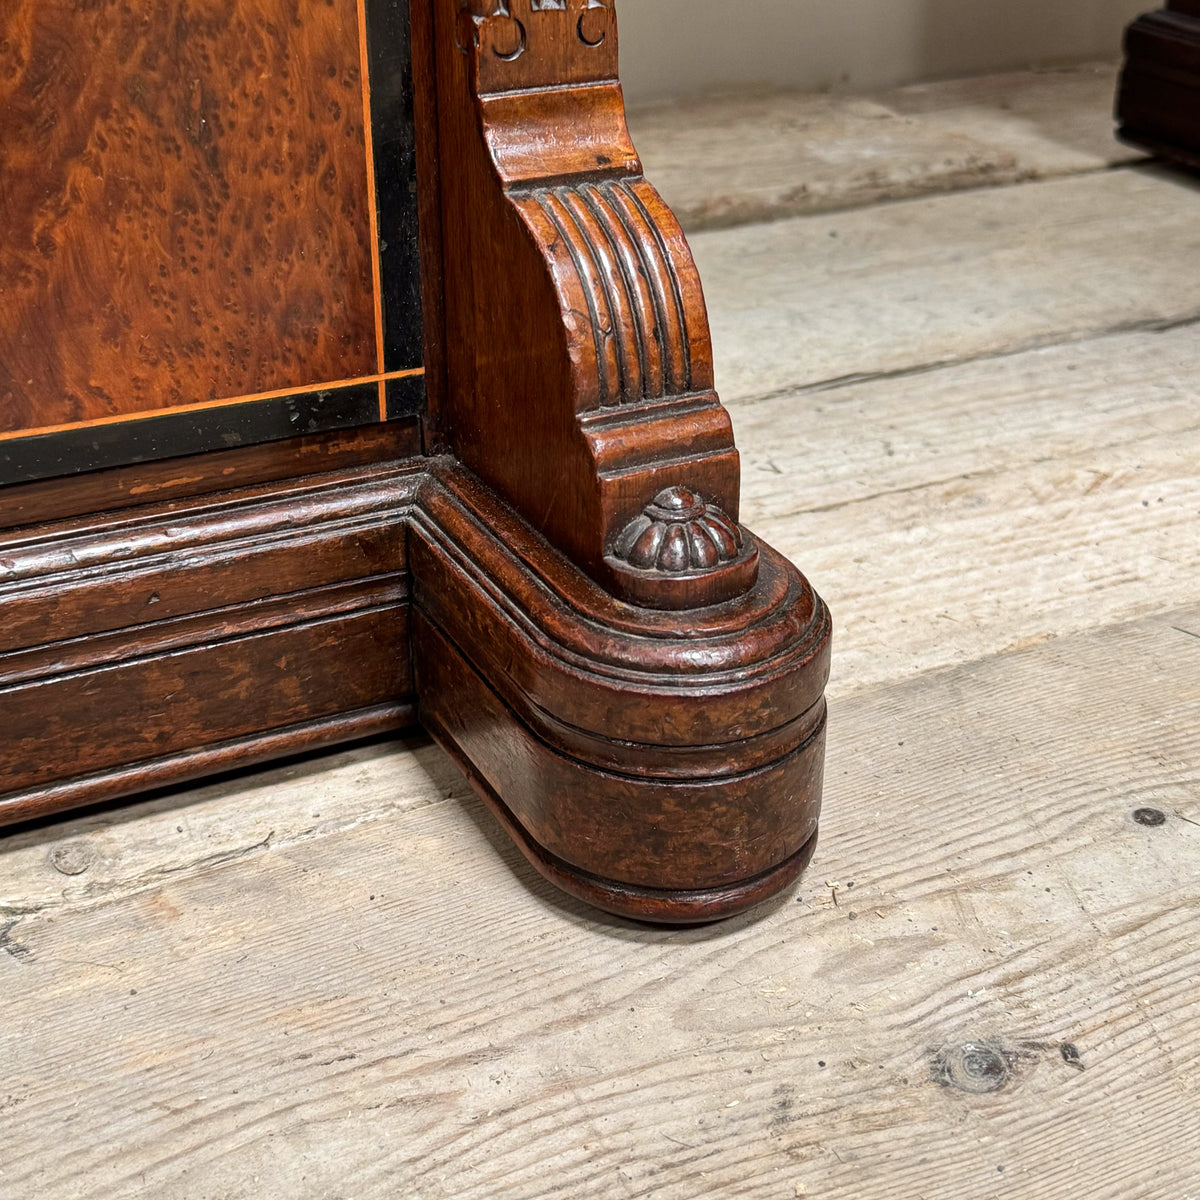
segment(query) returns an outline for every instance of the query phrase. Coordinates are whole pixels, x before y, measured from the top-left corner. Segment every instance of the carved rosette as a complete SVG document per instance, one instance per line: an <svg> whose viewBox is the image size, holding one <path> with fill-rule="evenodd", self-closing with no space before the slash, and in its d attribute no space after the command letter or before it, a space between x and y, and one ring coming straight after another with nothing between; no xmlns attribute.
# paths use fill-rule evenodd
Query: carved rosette
<svg viewBox="0 0 1200 1200"><path fill-rule="evenodd" d="M684 487L673 487L663 491L621 534L616 547L616 557L639 569L678 573L690 570L707 570L737 558L743 543L741 531L723 512Z"/></svg>
<svg viewBox="0 0 1200 1200"><path fill-rule="evenodd" d="M622 530L606 562L615 573L624 598L647 608L677 609L700 607L729 600L748 591L757 578L758 552L751 536L721 510L684 486L673 486L662 491Z"/></svg>

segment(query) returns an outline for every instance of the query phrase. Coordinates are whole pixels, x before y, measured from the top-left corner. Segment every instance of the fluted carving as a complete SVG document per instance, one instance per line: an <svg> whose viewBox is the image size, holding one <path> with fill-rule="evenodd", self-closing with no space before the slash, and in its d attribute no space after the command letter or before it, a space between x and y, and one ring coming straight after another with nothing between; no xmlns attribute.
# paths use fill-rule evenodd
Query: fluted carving
<svg viewBox="0 0 1200 1200"><path fill-rule="evenodd" d="M446 198L448 384L445 404L431 404L432 423L445 432L445 444L524 514L547 539L616 596L647 607L688 608L731 598L754 583L754 554L740 547L731 563L721 558L707 571L707 550L683 572L644 571L612 554L620 535L666 487L693 488L725 514L736 532L740 469L729 419L714 390L711 339L699 276L682 230L660 195L645 179L629 134L616 70L618 34L613 0L442 0L438 69L462 91L439 109L444 144L462 148L469 159ZM474 282L484 263L508 288L482 293Z"/></svg>
<svg viewBox="0 0 1200 1200"><path fill-rule="evenodd" d="M600 407L683 394L692 390L691 354L686 325L682 283L675 265L649 211L642 183L626 180L610 180L536 191L522 206L537 205L553 225L569 253L573 270L587 299L596 358Z"/></svg>

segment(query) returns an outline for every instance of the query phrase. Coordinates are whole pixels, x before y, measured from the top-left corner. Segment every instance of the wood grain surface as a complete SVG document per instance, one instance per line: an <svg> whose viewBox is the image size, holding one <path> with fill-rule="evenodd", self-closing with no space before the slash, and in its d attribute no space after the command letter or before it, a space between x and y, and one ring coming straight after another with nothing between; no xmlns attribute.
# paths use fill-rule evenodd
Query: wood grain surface
<svg viewBox="0 0 1200 1200"><path fill-rule="evenodd" d="M931 372L900 383L883 381L844 389L841 402L809 410L786 398L741 410L737 429L745 458L748 521L806 561L838 605L831 695L838 703L859 691L1189 602L1200 574L1200 545L1193 533L1200 502L1195 475L1200 433L1191 381L1200 371L1200 351L1191 328L1162 334L1138 333ZM187 836L171 837L177 823L166 801L146 802L115 827L111 814L61 824L64 841L90 829L122 847L120 855L89 881L115 888L162 868L185 871L213 853L231 854L252 838L259 815L288 840L313 825L303 803L306 788L321 796L320 833L467 793L467 784L428 746L417 752L402 745L341 753L309 777L288 769L188 792ZM61 903L64 894L36 857L12 853L9 839L3 843L7 883L0 899L36 894L47 906ZM918 619L928 593L939 597L934 620ZM1019 512L1020 536L1011 537L1013 512ZM1126 465L1112 471L1117 453Z"/></svg>
<svg viewBox="0 0 1200 1200"><path fill-rule="evenodd" d="M406 703L411 689L407 650L406 607L401 589L377 587L373 594L356 596L357 608L274 629L221 639L214 630L197 645L159 650L151 644L143 657L5 688L0 695L0 715L6 728L6 758L16 759L16 770L5 769L2 787L17 798L4 797L5 815L12 820L37 801L20 796L64 781L63 763L70 763L71 776L87 776L211 746L240 737L381 705ZM310 600L295 602L307 614ZM347 671L348 660L359 664L359 670Z"/></svg>
<svg viewBox="0 0 1200 1200"><path fill-rule="evenodd" d="M1054 633L1125 620L1194 599L1200 577L1200 540L1195 534L1200 505L1200 421L1195 382L1200 376L1200 338L1192 324L1175 330L1114 335L890 379L857 382L816 396L784 395L733 410L746 470L745 519L749 527L799 563L828 600L835 617L832 693L839 694L906 674L981 658Z"/></svg>
<svg viewBox="0 0 1200 1200"><path fill-rule="evenodd" d="M8 889L0 983L7 1005L3 1197L93 1200L157 1192L181 1200L263 1196L512 1200L732 1197L845 1200L1117 1200L1185 1198L1200 1166L1195 1123L1200 816L1195 793L1200 701L1192 647L1196 608L864 692L834 710L829 825L811 886L758 920L698 931L656 931L606 919L550 893L434 760L358 751L335 760L330 778L287 766L252 785L269 807L243 813L239 842L215 840L202 803L162 815L157 859L126 862L130 829L85 822L66 840L36 830L9 841L32 890ZM361 816L330 810L334 792L358 794ZM214 861L174 871L183 842ZM1166 816L1159 827L1131 819L1146 806Z"/></svg>
<svg viewBox="0 0 1200 1200"><path fill-rule="evenodd" d="M918 84L879 93L852 96L779 91L726 94L635 107L629 114L629 127L648 173L689 233L979 187L989 187L1101 170L1142 156L1113 139L1112 99L1117 87L1117 63L1092 64Z"/></svg>
<svg viewBox="0 0 1200 1200"><path fill-rule="evenodd" d="M700 279L675 216L645 179L628 134L617 70L615 8L602 0L518 1L512 5L441 0L433 6L439 87L438 134L441 158L446 390L428 413L434 441L448 449L560 550L614 595L647 607L668 606L654 591L670 592L670 607L698 607L730 598L689 579L656 590L662 570L635 582L609 555L622 533L666 487L687 487L737 520L738 464L727 416L713 393L711 342Z"/></svg>
<svg viewBox="0 0 1200 1200"><path fill-rule="evenodd" d="M696 235L690 239L705 286L712 327L717 386L731 411L744 399L802 386L814 389L1094 336L1120 329L1154 328L1200 317L1200 229L1194 217L1199 193L1195 179L1156 168L1133 167L1005 188L990 188Z"/></svg>
<svg viewBox="0 0 1200 1200"><path fill-rule="evenodd" d="M0 297L0 432L52 426L370 374L377 368L358 18L354 0L303 6L295 0L262 0L249 8L227 0L170 0L132 10L111 0L83 5L59 0L15 0L0 9Z"/></svg>
<svg viewBox="0 0 1200 1200"><path fill-rule="evenodd" d="M0 645L0 821L18 821L270 757L404 726L413 719L404 516L418 481L413 467L387 462L64 520L0 534L0 607L5 615Z"/></svg>
<svg viewBox="0 0 1200 1200"><path fill-rule="evenodd" d="M837 632L823 844L794 902L714 931L646 931L561 900L522 863L449 763L429 743L376 743L2 837L0 996L6 1007L0 1197L72 1200L395 1197L507 1200L746 1197L762 1200L1187 1200L1200 1176L1196 1105L1200 744L1195 659L1200 636L1195 327L1153 332L1153 326L1196 319L1195 272L1179 269L1195 197L1186 183L1131 205L1119 171L1095 174L1086 196L1054 185L1005 189L964 217L960 246L981 245L1038 210L1060 227L1084 204L1096 236L1049 238L1021 271L991 257L986 313L1003 315L953 368L984 298L962 290L963 258L929 251L945 201L877 208L880 264L925 261L930 271L912 288L867 255L832 256L817 298L840 307L786 344L794 383L816 362L851 362L881 345L906 372L799 393L746 377L749 403L734 414L747 467L746 522L795 552L844 619ZM1087 321L1047 322L1077 291L1089 262L1113 282L1088 299ZM1042 296L1044 334L1066 344L1030 352L1025 307ZM1132 820L1143 807L1163 814L1161 826ZM728 282L706 271L710 300Z"/></svg>
<svg viewBox="0 0 1200 1200"><path fill-rule="evenodd" d="M426 579L411 561L424 600L418 702L421 714L520 827L522 841L613 892L610 911L683 923L734 915L790 884L811 857L819 817L829 614L796 569L737 529L738 471L728 418L712 390L711 346L698 276L677 221L642 176L625 129L613 6L600 0L470 7L437 0L440 139L446 314L457 314L452 361L466 372L447 421L458 453L499 494L486 530L525 516L526 554L493 575L481 560L507 549L428 524L445 542L448 580ZM229 536L221 501L181 512L173 505L24 531L0 545L0 602L8 590L9 629L0 636L0 718L9 726L0 807L15 819L46 811L49 792L171 757L410 696L403 562L407 511L381 530L339 492L312 512L302 485L239 496L238 537ZM219 78L214 111L203 106L208 75L193 79L194 141L218 187L227 124L219 97L260 94L235 72ZM100 53L80 85L136 52L148 88L177 76L142 44L110 50L99 36ZM199 56L226 31L177 19L169 31L141 28ZM241 624L241 607L297 605L296 628L264 634ZM363 386L336 391L355 406L342 424L371 424L386 393ZM378 586L326 614L313 593L369 580ZM126 440L154 423L100 417L83 431L89 449L104 422ZM563 563L569 563L565 589L515 610L509 596L543 593ZM284 410L274 436L322 427ZM199 451L168 436L144 457ZM361 628L385 621L392 641L366 642ZM222 421L267 405L223 401ZM568 640L600 640L595 656L565 652ZM597 581L618 620L595 619ZM384 368L382 309L376 308L377 373ZM365 62L357 74L365 113L372 109ZM356 32L367 49L373 30L360 6ZM130 38L138 24L127 12L112 32ZM308 47L308 69L324 76L321 49ZM294 296L244 263L255 284ZM364 158L373 167L374 124L366 128ZM371 292L380 295L382 274L373 252ZM385 240L371 208L369 243ZM435 617L437 592L455 623ZM186 622L191 644L178 644L176 622ZM621 902L631 888L643 893L635 909ZM90 657L97 643L111 647L101 664ZM273 194L257 198L272 221ZM499 48L517 30L518 51ZM663 609L690 613L665 623ZM71 119L89 107L76 96Z"/></svg>
<svg viewBox="0 0 1200 1200"><path fill-rule="evenodd" d="M0 489L0 509L5 529L115 509L127 508L155 501L175 500L264 482L405 458L421 453L421 436L416 417L389 423L299 437L271 443L89 473L81 476L41 481Z"/></svg>

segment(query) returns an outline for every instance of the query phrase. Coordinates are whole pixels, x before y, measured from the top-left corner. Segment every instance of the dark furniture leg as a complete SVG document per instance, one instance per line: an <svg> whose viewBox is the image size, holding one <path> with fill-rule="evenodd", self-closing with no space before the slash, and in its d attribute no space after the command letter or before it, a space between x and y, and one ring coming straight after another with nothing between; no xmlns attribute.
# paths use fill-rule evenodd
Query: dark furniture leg
<svg viewBox="0 0 1200 1200"><path fill-rule="evenodd" d="M447 384L430 414L433 435L448 457L433 469L416 507L408 545L413 585L413 658L419 718L468 774L534 865L562 887L615 912L662 921L694 921L732 915L782 888L799 874L814 845L821 791L830 624L826 608L794 568L738 525L739 463L728 416L714 391L711 344L699 278L678 222L643 175L627 131L617 69L616 13L605 0L444 0L436 5Z"/></svg>
<svg viewBox="0 0 1200 1200"><path fill-rule="evenodd" d="M1172 0L1165 9L1143 15L1130 26L1126 38L1126 58L1117 104L1117 115L1122 139L1184 165L1200 169L1200 0Z"/></svg>

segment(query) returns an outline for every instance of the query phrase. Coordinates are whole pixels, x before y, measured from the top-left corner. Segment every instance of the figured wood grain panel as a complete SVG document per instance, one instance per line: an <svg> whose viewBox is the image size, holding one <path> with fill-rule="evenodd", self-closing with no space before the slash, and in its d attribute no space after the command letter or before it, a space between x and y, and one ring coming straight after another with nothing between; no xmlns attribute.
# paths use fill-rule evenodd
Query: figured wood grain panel
<svg viewBox="0 0 1200 1200"><path fill-rule="evenodd" d="M0 9L0 230L0 432L102 418L371 374L377 364L361 65L356 0L309 5L296 0L171 0L130 8L110 0L78 5L67 0L11 0Z"/></svg>

